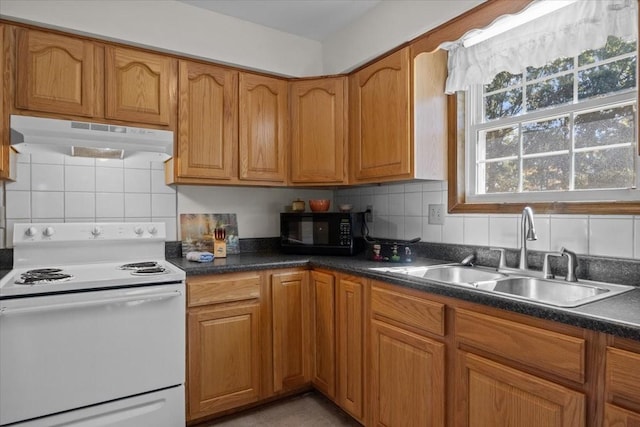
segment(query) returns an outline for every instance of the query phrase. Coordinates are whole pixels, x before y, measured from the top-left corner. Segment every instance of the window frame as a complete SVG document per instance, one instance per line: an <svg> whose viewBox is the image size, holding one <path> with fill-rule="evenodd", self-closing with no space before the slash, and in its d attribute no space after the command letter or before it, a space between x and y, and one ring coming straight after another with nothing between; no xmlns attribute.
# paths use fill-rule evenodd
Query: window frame
<svg viewBox="0 0 640 427"><path fill-rule="evenodd" d="M537 213L555 214L631 215L640 215L640 201L589 201L525 202L472 202L467 199L466 188L467 174L464 138L458 138L459 133L465 133L465 121L458 118L458 95L448 95L447 100L448 132L448 213L480 213L484 214L505 213L520 213L525 206L531 206ZM515 4L508 4L510 0L490 0L485 3L432 31L416 42L416 53L421 49L435 49L434 42L455 40L474 28L482 28L500 16L509 13L516 13L529 4L530 0L524 0ZM640 125L636 108L636 139L638 140ZM636 70L637 76L640 62L636 61ZM637 146L640 156L640 141Z"/></svg>

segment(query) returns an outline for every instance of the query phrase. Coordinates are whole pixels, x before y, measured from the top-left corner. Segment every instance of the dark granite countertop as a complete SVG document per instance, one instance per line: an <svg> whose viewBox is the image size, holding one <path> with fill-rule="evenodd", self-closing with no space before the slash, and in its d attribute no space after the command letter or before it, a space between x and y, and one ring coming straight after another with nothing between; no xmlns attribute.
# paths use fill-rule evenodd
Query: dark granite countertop
<svg viewBox="0 0 640 427"><path fill-rule="evenodd" d="M640 288L603 300L572 308L562 308L513 299L500 295L486 293L472 288L450 285L370 270L371 267L395 266L400 264L380 263L367 260L362 257L343 257L287 255L276 253L248 253L237 255L231 255L224 259L217 259L210 263L202 263L190 262L183 258L172 258L167 260L187 272L187 276L194 275L213 274L244 271L307 266L325 268L358 275L424 291L430 293L459 299L527 315L602 332L621 337L640 341ZM426 258L419 258L412 264L429 265L446 263L450 261Z"/></svg>

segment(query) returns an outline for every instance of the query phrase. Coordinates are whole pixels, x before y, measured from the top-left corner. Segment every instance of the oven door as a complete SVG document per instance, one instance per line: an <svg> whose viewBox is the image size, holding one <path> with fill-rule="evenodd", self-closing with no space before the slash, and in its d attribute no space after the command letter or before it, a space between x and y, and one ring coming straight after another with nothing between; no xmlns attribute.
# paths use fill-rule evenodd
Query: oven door
<svg viewBox="0 0 640 427"><path fill-rule="evenodd" d="M183 384L185 368L185 310L184 283L30 297L0 301L0 425L31 419Z"/></svg>

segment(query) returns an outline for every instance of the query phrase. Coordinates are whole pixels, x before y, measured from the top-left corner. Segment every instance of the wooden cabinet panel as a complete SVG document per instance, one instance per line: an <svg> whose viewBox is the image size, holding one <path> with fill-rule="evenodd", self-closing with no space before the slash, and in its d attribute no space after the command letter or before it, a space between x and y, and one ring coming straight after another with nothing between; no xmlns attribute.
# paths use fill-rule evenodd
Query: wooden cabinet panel
<svg viewBox="0 0 640 427"><path fill-rule="evenodd" d="M16 107L31 110L90 117L94 115L94 105L96 94L94 84L97 78L95 66L96 62L94 43L76 38L33 30L17 28L17 38Z"/></svg>
<svg viewBox="0 0 640 427"><path fill-rule="evenodd" d="M308 271L276 273L271 276L272 294L272 309L273 317L272 321L273 347L273 371L274 391L279 392L298 387L303 385L309 381L309 353L310 355L308 316L309 302Z"/></svg>
<svg viewBox="0 0 640 427"><path fill-rule="evenodd" d="M260 321L259 317L260 305L256 303L230 307L213 306L189 310L187 316L188 338L188 374L187 383L189 419L194 419L257 401L260 395L260 354L258 350L260 342Z"/></svg>
<svg viewBox="0 0 640 427"><path fill-rule="evenodd" d="M187 61L180 61L179 72L178 147L176 151L178 158L178 177L228 180L237 175L237 165L238 73L229 69Z"/></svg>
<svg viewBox="0 0 640 427"><path fill-rule="evenodd" d="M5 31L9 31L9 27L0 23L0 178L5 178L9 173L9 150L10 142L9 119L9 112L11 107L10 103L12 98L12 91L10 87L10 73L7 65L11 63L9 54L10 48L8 41L5 41Z"/></svg>
<svg viewBox="0 0 640 427"><path fill-rule="evenodd" d="M586 345L584 339L570 336L466 310L458 309L455 316L457 338L476 347L544 371L581 383L585 383L585 359Z"/></svg>
<svg viewBox="0 0 640 427"><path fill-rule="evenodd" d="M311 328L312 342L312 353L313 359L312 364L311 379L314 386L332 399L335 398L336 376L336 348L335 344L336 334L335 318L336 314L335 305L335 280L333 275L316 271L311 271L311 280L312 320Z"/></svg>
<svg viewBox="0 0 640 427"><path fill-rule="evenodd" d="M420 298L378 287L374 285L371 291L371 307L374 317L387 321L397 322L403 325L415 328L419 330L435 334L440 336L444 335L444 304L433 302Z"/></svg>
<svg viewBox="0 0 640 427"><path fill-rule="evenodd" d="M640 413L629 411L610 404L606 404L604 414L604 427L640 427Z"/></svg>
<svg viewBox="0 0 640 427"><path fill-rule="evenodd" d="M371 327L372 347L371 385L372 391L372 425L389 427L404 426L438 427L445 426L445 345L399 328L374 320Z"/></svg>
<svg viewBox="0 0 640 427"><path fill-rule="evenodd" d="M365 279L353 277L340 277L338 284L337 311L338 373L338 387L337 396L338 404L357 419L363 421L365 414L365 401L364 390L365 386L364 339L365 335L364 284Z"/></svg>
<svg viewBox="0 0 640 427"><path fill-rule="evenodd" d="M196 276L190 277L187 281L187 303L188 307L193 307L212 304L238 301L256 299L260 297L261 276L256 273L238 273L236 274L230 274L211 276Z"/></svg>
<svg viewBox="0 0 640 427"><path fill-rule="evenodd" d="M240 73L239 82L239 152L240 164L239 179L246 180L284 182L286 178L285 166L287 161L288 133L288 90L287 81L278 79L245 73Z"/></svg>
<svg viewBox="0 0 640 427"><path fill-rule="evenodd" d="M585 395L539 378L505 366L473 354L460 351L459 356L461 375L457 382L460 390L457 396L460 407L456 411L460 418L456 423L457 426L488 427L512 426L525 427L578 427L585 426Z"/></svg>
<svg viewBox="0 0 640 427"><path fill-rule="evenodd" d="M410 71L409 48L404 48L351 75L349 83L350 122L351 168L354 181L383 181L389 178L407 178L411 176L413 163L411 146L410 87Z"/></svg>
<svg viewBox="0 0 640 427"><path fill-rule="evenodd" d="M142 51L110 46L106 46L105 51L105 114L107 118L136 122L170 126L175 112L176 88L176 74L177 60L171 57Z"/></svg>
<svg viewBox="0 0 640 427"><path fill-rule="evenodd" d="M608 347L606 353L606 390L608 398L607 400L611 402L616 402L620 400L630 402L633 404L640 405L640 354L612 347Z"/></svg>
<svg viewBox="0 0 640 427"><path fill-rule="evenodd" d="M291 107L291 145L290 178L292 183L318 184L327 183L341 183L345 181L345 168L347 135L346 116L347 112L346 103L346 93L347 81L345 77L323 79L292 82L290 86Z"/></svg>

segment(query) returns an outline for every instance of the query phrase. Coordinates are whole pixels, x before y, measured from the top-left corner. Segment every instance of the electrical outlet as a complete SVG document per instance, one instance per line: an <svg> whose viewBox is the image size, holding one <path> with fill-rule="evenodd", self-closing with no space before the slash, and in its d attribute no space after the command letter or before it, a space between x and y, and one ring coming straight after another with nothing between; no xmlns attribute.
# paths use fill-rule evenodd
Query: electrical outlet
<svg viewBox="0 0 640 427"><path fill-rule="evenodd" d="M373 221L373 206L371 205L367 205L366 210L365 217L365 221L369 223L372 223Z"/></svg>
<svg viewBox="0 0 640 427"><path fill-rule="evenodd" d="M429 204L428 207L429 211L428 212L428 223L431 224L442 225L444 222L444 204Z"/></svg>

